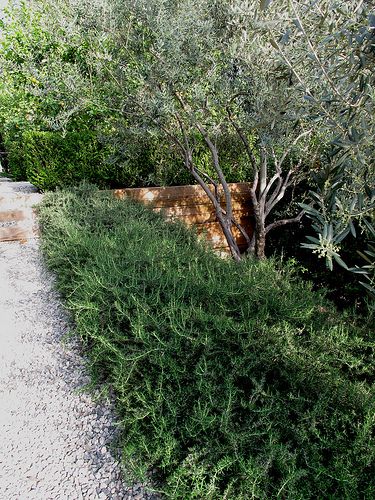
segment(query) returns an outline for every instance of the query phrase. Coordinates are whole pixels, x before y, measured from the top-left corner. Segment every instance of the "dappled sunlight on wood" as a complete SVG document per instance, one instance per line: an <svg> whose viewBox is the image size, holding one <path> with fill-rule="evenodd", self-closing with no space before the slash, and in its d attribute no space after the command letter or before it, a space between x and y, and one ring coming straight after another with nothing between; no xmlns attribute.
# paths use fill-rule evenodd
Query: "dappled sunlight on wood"
<svg viewBox="0 0 375 500"><path fill-rule="evenodd" d="M189 226L195 226L199 235L204 236L213 248L219 250L228 250L226 241L216 217L215 210L203 189L198 185L140 188L130 188L113 190L115 197L122 199L126 197L151 205L156 212L160 212L169 220L180 220ZM231 183L229 186L232 198L232 206L234 218L243 226L251 238L253 230L251 215L250 183ZM232 231L239 246L243 248L247 245L245 239L238 229L233 226ZM225 200L223 192L219 187L220 200L225 210ZM214 187L210 185L210 189L214 194Z"/></svg>

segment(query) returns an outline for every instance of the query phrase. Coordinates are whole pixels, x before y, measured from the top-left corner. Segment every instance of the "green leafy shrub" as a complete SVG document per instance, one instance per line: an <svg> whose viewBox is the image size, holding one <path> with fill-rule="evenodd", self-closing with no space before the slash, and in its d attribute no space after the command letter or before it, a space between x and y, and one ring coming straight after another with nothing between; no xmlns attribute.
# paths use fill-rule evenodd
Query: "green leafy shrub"
<svg viewBox="0 0 375 500"><path fill-rule="evenodd" d="M120 174L120 180L123 186L137 187L146 186L165 186L195 184L194 179L181 158L181 154L160 136L140 136L124 128L114 132L107 139L113 150L110 160ZM252 173L251 166L238 141L233 135L229 135L216 138L223 152L220 159L222 168L229 182L245 182L250 180ZM206 150L202 141L195 137L196 147L194 151L194 157L197 168L215 178L215 173L211 165L210 155Z"/></svg>
<svg viewBox="0 0 375 500"><path fill-rule="evenodd" d="M71 132L64 135L53 132L41 132L33 131L23 133L23 143L22 147L25 167L28 180L43 191L51 190L59 186L65 186L77 184L83 180L91 181L100 186L108 185L113 175L113 171L106 161L109 151L100 144L95 133L86 131L80 132Z"/></svg>
<svg viewBox="0 0 375 500"><path fill-rule="evenodd" d="M27 180L27 176L24 155L24 151L19 141L15 140L6 139L4 143L7 154L8 167L13 179L16 181L22 181Z"/></svg>
<svg viewBox="0 0 375 500"><path fill-rule="evenodd" d="M281 272L272 260L261 262L246 260L238 264L218 258L197 241L194 234L178 224L166 223L162 217L130 201L119 201L86 185L74 190L48 194L40 208L43 250L49 267L56 272L58 286L88 352L93 375L114 390L123 445L123 461L139 474L156 467L165 497L176 499L257 499L373 498L375 494L374 467L374 347L370 325L360 330L351 318L339 316L322 295L311 291L310 285L300 281L287 266Z"/></svg>
<svg viewBox="0 0 375 500"><path fill-rule="evenodd" d="M84 130L80 132L69 132L64 135L58 132L28 131L23 133L21 139L7 140L6 144L9 160L10 170L15 180L28 180L43 191L52 190L58 187L77 185L84 179L101 187L137 187L153 185L184 185L194 183L194 179L186 169L178 155L167 145L151 138L138 138L125 133L115 139L103 135L98 138L98 133ZM220 140L226 144L225 153L222 159L222 167L230 182L246 181L250 178L249 167L239 153L235 143L227 137ZM197 165L211 173L209 166L210 161L204 149L196 151Z"/></svg>
<svg viewBox="0 0 375 500"><path fill-rule="evenodd" d="M154 166L151 178L154 185L183 185L195 183L193 176L187 169L181 157L180 153L172 149L169 144L159 140L150 143L150 164ZM238 140L235 136L228 134L216 138L218 146L222 153L220 157L220 164L224 174L228 182L249 182L252 178L252 167ZM194 159L196 166L200 172L205 172L215 180L217 176L212 166L211 152L207 151L202 140L198 137L193 137L196 145L194 152Z"/></svg>

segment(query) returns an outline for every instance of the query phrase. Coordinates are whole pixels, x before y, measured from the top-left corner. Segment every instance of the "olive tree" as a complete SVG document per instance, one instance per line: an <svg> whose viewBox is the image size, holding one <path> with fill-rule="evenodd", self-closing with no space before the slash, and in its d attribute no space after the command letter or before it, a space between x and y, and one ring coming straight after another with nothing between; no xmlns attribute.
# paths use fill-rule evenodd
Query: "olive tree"
<svg viewBox="0 0 375 500"><path fill-rule="evenodd" d="M297 114L296 97L288 76L283 69L279 71L272 58L272 47L256 28L257 2L246 2L246 17L239 18L230 1L153 1L135 0L122 7L123 30L126 35L122 41L124 62L113 76L114 80L125 82L131 80L134 90L124 102L123 108L130 124L136 124L141 131L146 130L168 140L183 158L185 166L210 199L234 259L241 260L241 253L233 234L234 226L239 229L247 242L248 250L260 258L265 258L266 235L274 228L301 220L303 210L286 219L272 220L273 210L284 196L286 191L303 176L310 158L305 152L309 150L311 129ZM233 133L252 169L251 194L255 223L253 235L249 235L234 216L231 192L221 166L220 136ZM204 144L211 156L211 167L203 170L197 165L195 151ZM124 86L128 91L130 86L127 82Z"/></svg>
<svg viewBox="0 0 375 500"><path fill-rule="evenodd" d="M277 0L273 2L263 2L263 25L268 33L269 41L299 92L308 118L323 134L325 146L321 161L324 167L316 178L316 187L311 193L310 203L303 206L314 222L313 226L316 232L304 246L326 258L328 266L332 270L332 261L336 260L342 267L347 267L340 256L340 244L350 232L355 238L359 230L370 240L375 238L374 218L375 214L375 156L373 140L375 133L375 94L374 90L375 76L375 8L372 2L360 0L339 1L327 0L311 1ZM367 260L364 266L350 269L367 276L366 288L375 295L375 257L373 248L372 244L360 254Z"/></svg>

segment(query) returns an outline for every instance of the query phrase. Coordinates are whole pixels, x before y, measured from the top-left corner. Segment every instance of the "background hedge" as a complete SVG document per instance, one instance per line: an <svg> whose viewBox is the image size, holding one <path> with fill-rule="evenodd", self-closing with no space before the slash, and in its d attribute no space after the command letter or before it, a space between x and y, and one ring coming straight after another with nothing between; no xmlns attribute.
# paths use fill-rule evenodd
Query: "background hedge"
<svg viewBox="0 0 375 500"><path fill-rule="evenodd" d="M10 172L15 180L28 180L43 191L53 190L57 187L71 186L85 180L103 188L173 185L184 185L194 183L194 179L186 169L179 155L166 144L153 137L141 138L125 130L120 134L101 134L96 131L84 130L62 134L58 132L36 131L27 131L17 136L7 137L5 144L8 154ZM238 144L230 137L223 137L219 139L226 151L222 158L222 167L227 176L228 182L236 182L247 181L250 177L250 166L242 154L238 153ZM210 168L210 157L202 146L201 150L198 146L195 155L198 167L213 174Z"/></svg>
<svg viewBox="0 0 375 500"><path fill-rule="evenodd" d="M93 375L114 390L122 441L124 463L139 475L155 467L161 488L168 499L259 499L371 498L375 497L374 388L374 347L371 325L357 326L352 318L339 315L323 297L297 278L287 265L281 271L274 261L260 262L245 260L239 264L218 258L196 241L195 235L178 224L165 223L162 217L141 206L99 194L87 187L48 195L40 209L43 251L49 267L56 272L58 286L87 350Z"/></svg>
<svg viewBox="0 0 375 500"><path fill-rule="evenodd" d="M105 162L110 151L100 144L95 134L87 131L67 133L64 137L61 133L50 132L28 131L23 134L21 148L18 154L19 164L26 174L27 179L43 191L53 189L59 186L75 185L84 179L93 180L100 185L105 185L114 174ZM12 160L10 167L12 174L17 164Z"/></svg>

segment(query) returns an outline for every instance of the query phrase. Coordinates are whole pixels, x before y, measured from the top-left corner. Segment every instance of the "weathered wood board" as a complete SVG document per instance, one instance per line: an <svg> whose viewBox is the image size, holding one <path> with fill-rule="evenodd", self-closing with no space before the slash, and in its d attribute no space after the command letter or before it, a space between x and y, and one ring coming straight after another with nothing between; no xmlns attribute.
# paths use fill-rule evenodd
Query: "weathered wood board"
<svg viewBox="0 0 375 500"><path fill-rule="evenodd" d="M205 237L214 248L220 250L227 250L227 244L217 219L212 205L203 189L197 185L182 186L118 189L113 191L115 197L122 199L126 197L151 205L155 211L161 212L170 220L178 219L190 226L196 226L199 234ZM233 183L229 185L231 193L233 213L236 219L251 236L252 230L250 183ZM246 247L246 240L238 229L234 228L232 232L241 248ZM225 209L225 197L221 191L220 198ZM214 192L213 185L210 189Z"/></svg>
<svg viewBox="0 0 375 500"><path fill-rule="evenodd" d="M38 237L38 229L34 211L32 207L42 199L43 195L38 193L20 194L17 193L0 196L0 242L15 241L26 241Z"/></svg>
<svg viewBox="0 0 375 500"><path fill-rule="evenodd" d="M138 201L151 205L155 211L163 213L167 219L173 220L178 219L190 226L196 226L198 234L205 238L214 248L220 250L227 250L227 245L211 203L202 188L196 184L188 186L157 187L143 188L129 188L113 190L112 193L118 198L130 197ZM32 206L39 202L44 195L34 193L9 197L0 196L0 241L28 240L39 236ZM234 183L229 185L232 197L232 206L234 215L236 219L251 236L252 230L252 215L250 195L250 185L246 183ZM245 247L246 241L238 229L233 228L233 234L241 248ZM220 193L224 209L225 205L224 195Z"/></svg>
<svg viewBox="0 0 375 500"><path fill-rule="evenodd" d="M14 227L0 228L0 242L13 241L26 241L38 237L38 232L36 228L30 227L28 228L17 226Z"/></svg>

